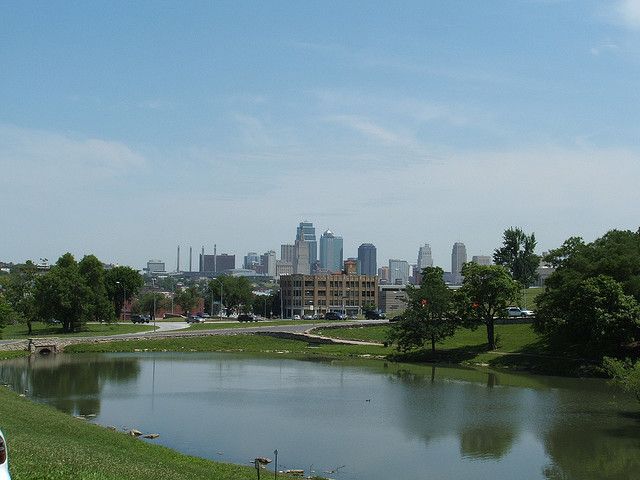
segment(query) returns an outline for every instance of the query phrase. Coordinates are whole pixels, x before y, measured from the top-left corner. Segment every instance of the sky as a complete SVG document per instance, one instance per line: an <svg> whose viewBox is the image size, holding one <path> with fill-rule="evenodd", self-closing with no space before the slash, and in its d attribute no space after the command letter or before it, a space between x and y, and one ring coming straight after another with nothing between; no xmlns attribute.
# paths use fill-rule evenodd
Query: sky
<svg viewBox="0 0 640 480"><path fill-rule="evenodd" d="M54 260L69 250L78 258L92 253L103 261L141 267L150 259L161 259L174 270L177 245L181 245L183 268L189 246L198 251L236 253L238 268L248 250L261 253L293 242L299 221L313 221L318 238L326 228L343 237L345 257L356 256L360 243L376 244L379 266L396 257L415 263L419 245L430 243L435 263L448 270L453 242L465 242L468 255L490 255L500 244L504 230L514 225L536 234L539 252L557 247L571 235L591 241L613 228L636 230L640 224L640 0L346 1L49 1L3 0L0 4L0 261Z"/></svg>

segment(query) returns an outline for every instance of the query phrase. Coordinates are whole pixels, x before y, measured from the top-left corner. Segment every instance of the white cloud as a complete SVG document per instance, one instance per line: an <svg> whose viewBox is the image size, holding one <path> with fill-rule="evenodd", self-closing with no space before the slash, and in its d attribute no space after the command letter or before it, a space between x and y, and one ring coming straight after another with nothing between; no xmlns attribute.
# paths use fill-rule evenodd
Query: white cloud
<svg viewBox="0 0 640 480"><path fill-rule="evenodd" d="M369 119L365 117L354 115L333 115L325 117L325 121L339 124L345 126L381 143L387 145L397 146L411 148L416 148L418 145L414 138L407 134L402 134L381 126Z"/></svg>
<svg viewBox="0 0 640 480"><path fill-rule="evenodd" d="M640 28L640 0L620 0L616 7L616 12L621 20L630 28Z"/></svg>
<svg viewBox="0 0 640 480"><path fill-rule="evenodd" d="M3 168L5 178L17 187L27 184L38 184L43 185L48 181L62 179L72 179L76 182L86 180L105 180L129 175L133 169L137 170L146 164L145 158L123 143L97 138L78 138L53 132L21 128L8 125L0 125L0 164Z"/></svg>
<svg viewBox="0 0 640 480"><path fill-rule="evenodd" d="M615 52L619 50L619 46L616 44L611 42L607 42L599 45L595 46L590 49L590 53L595 56L598 56L605 53L610 53Z"/></svg>

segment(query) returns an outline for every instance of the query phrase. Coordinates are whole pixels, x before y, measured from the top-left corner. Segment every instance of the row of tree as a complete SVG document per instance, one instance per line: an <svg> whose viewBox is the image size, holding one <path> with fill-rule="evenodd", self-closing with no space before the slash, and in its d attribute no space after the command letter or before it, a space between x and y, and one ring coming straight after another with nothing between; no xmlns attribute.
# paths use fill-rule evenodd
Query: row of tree
<svg viewBox="0 0 640 480"><path fill-rule="evenodd" d="M10 274L2 277L2 292L0 296L0 324L19 322L25 322L31 335L33 321L59 321L64 332L75 332L80 330L87 321L111 322L120 315L124 303L135 297L144 283L138 272L129 267L119 266L106 270L101 262L93 255L86 256L78 263L70 253L66 253L47 271L39 271L35 264L29 261L12 269Z"/></svg>
<svg viewBox="0 0 640 480"><path fill-rule="evenodd" d="M607 355L617 357L635 354L634 346L640 339L640 232L612 230L590 244L577 237L570 238L560 247L549 252L543 259L555 267L555 272L546 280L545 291L537 297L537 312L534 327L553 348L598 361ZM407 309L398 323L392 327L390 338L403 351L422 347L429 342L433 351L436 343L452 335L458 327L486 326L488 348L495 349L494 318L503 316L507 305L517 302L520 289L531 285L535 280L540 257L534 253L536 243L534 235L526 235L521 229L511 228L504 232L503 245L494 252L495 265L485 266L469 263L463 267L463 285L458 291L452 291L444 284L441 268L433 267L424 270L420 287L409 287Z"/></svg>

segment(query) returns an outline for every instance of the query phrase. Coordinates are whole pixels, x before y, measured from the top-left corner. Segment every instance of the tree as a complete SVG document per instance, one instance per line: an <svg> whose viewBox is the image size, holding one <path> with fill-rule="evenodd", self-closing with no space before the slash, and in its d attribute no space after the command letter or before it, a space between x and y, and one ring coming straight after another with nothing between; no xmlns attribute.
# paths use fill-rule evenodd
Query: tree
<svg viewBox="0 0 640 480"><path fill-rule="evenodd" d="M416 347L421 348L429 340L431 344L431 349L434 353L436 343L452 335L458 324L455 317L452 291L446 285L443 279L443 270L438 267L426 267L422 273L422 283L418 288L407 286L408 306L402 316L401 320L392 326L389 338L391 343L397 343L398 350L407 351Z"/></svg>
<svg viewBox="0 0 640 480"><path fill-rule="evenodd" d="M105 272L102 263L93 255L87 255L79 262L78 267L80 273L84 279L91 292L91 299L89 307L89 315L93 321L101 321L111 322L114 318L114 305L108 297L105 279Z"/></svg>
<svg viewBox="0 0 640 480"><path fill-rule="evenodd" d="M209 295L213 295L214 301L222 302L228 311L235 311L240 309L244 309L250 311L253 299L252 286L248 279L244 277L235 277L228 275L222 275L210 281L208 289Z"/></svg>
<svg viewBox="0 0 640 480"><path fill-rule="evenodd" d="M10 303L0 295L0 338L2 338L1 332L6 325L13 323L17 321L17 314L13 309Z"/></svg>
<svg viewBox="0 0 640 480"><path fill-rule="evenodd" d="M503 266L509 270L513 279L517 281L525 288L531 286L537 278L536 270L539 264L540 257L534 253L536 245L535 234L533 233L527 236L522 229L516 227L512 227L504 231L503 238L503 246L495 250L493 257L495 264Z"/></svg>
<svg viewBox="0 0 640 480"><path fill-rule="evenodd" d="M35 308L34 295L35 278L37 271L36 265L29 260L22 264L13 267L9 276L6 287L6 298L15 314L14 321L26 323L29 335L32 335L32 322L37 320Z"/></svg>
<svg viewBox="0 0 640 480"><path fill-rule="evenodd" d="M541 299L537 328L555 339L569 339L579 353L584 356L597 358L606 354L616 355L622 346L635 340L640 332L640 307L634 297L625 294L620 283L604 274L581 281L572 288L572 296L560 305L553 304L556 298L549 295Z"/></svg>
<svg viewBox="0 0 640 480"><path fill-rule="evenodd" d="M538 306L534 327L551 343L562 348L572 347L579 354L596 358L602 355L618 355L621 346L640 339L640 325L636 324L635 309L640 299L640 232L612 230L593 242L586 245L579 237L573 237L564 242L562 246L549 252L544 258L556 266L556 271L545 281L545 291L535 299ZM634 302L627 296L633 296Z"/></svg>
<svg viewBox="0 0 640 480"><path fill-rule="evenodd" d="M184 313L190 313L197 306L200 296L198 291L195 286L190 286L176 293L174 298L174 302L180 306Z"/></svg>
<svg viewBox="0 0 640 480"><path fill-rule="evenodd" d="M91 301L93 297L91 289L87 285L79 270L78 265L70 253L65 253L45 275L39 276L35 279L35 309L39 318L46 319L54 318L61 321L64 333L80 331L84 323L91 318Z"/></svg>
<svg viewBox="0 0 640 480"><path fill-rule="evenodd" d="M490 350L495 350L494 318L504 316L506 307L518 296L519 286L517 282L513 280L508 271L500 265L483 266L472 263L468 263L463 266L462 273L464 277L463 283L458 292L458 306L461 315L468 320L471 326L485 325L487 332L487 342Z"/></svg>
<svg viewBox="0 0 640 480"><path fill-rule="evenodd" d="M153 292L149 291L139 296L138 299L137 304L133 305L142 313L149 314L153 319L155 316L154 305L156 311L159 309L166 308L167 304L167 297L163 294L159 292Z"/></svg>
<svg viewBox="0 0 640 480"><path fill-rule="evenodd" d="M126 266L117 266L105 272L105 285L108 297L115 307L115 313L116 319L120 317L124 303L136 296L144 284L142 277L136 270Z"/></svg>
<svg viewBox="0 0 640 480"><path fill-rule="evenodd" d="M622 361L613 358L605 357L603 360L603 365L605 370L613 379L617 383L625 390L633 394L639 402L640 400L640 360L634 363L629 360Z"/></svg>

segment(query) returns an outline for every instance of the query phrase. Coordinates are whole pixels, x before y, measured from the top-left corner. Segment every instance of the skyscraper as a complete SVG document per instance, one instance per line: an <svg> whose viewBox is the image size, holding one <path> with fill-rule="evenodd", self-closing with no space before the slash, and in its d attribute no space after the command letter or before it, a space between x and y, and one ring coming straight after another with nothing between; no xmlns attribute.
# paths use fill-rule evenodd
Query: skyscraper
<svg viewBox="0 0 640 480"><path fill-rule="evenodd" d="M267 252L260 256L260 265L262 273L268 276L274 277L276 274L276 252L272 250Z"/></svg>
<svg viewBox="0 0 640 480"><path fill-rule="evenodd" d="M289 262L292 264L294 263L295 255L295 245L291 244L282 244L281 247L281 260L284 261Z"/></svg>
<svg viewBox="0 0 640 480"><path fill-rule="evenodd" d="M467 261L467 256L465 244L461 242L457 242L453 244L452 253L452 262L451 271L452 283L456 285L460 285L463 278L461 274L462 267Z"/></svg>
<svg viewBox="0 0 640 480"><path fill-rule="evenodd" d="M417 267L420 273L424 268L433 266L433 262L431 248L429 244L424 244L426 245L420 247L419 250L417 260Z"/></svg>
<svg viewBox="0 0 640 480"><path fill-rule="evenodd" d="M333 272L338 272L342 271L343 265L343 241L342 237L334 235L329 229L322 234L320 241L320 268Z"/></svg>
<svg viewBox="0 0 640 480"><path fill-rule="evenodd" d="M248 252L246 256L244 258L243 268L253 270L255 270L258 265L260 265L260 258L256 252Z"/></svg>
<svg viewBox="0 0 640 480"><path fill-rule="evenodd" d="M309 249L309 243L302 239L298 240L298 238L295 242L295 248L294 269L294 273L299 274L310 274Z"/></svg>
<svg viewBox="0 0 640 480"><path fill-rule="evenodd" d="M389 259L389 284L399 284L404 285L408 284L409 280L409 265L407 261L403 260L393 259Z"/></svg>
<svg viewBox="0 0 640 480"><path fill-rule="evenodd" d="M358 257L359 273L363 275L376 275L377 271L377 252L376 248L373 244L367 243L362 243L358 248Z"/></svg>
<svg viewBox="0 0 640 480"><path fill-rule="evenodd" d="M308 243L308 260L310 265L317 260L317 241L315 233L315 228L312 222L300 222L299 226L297 227L296 240L303 240Z"/></svg>
<svg viewBox="0 0 640 480"><path fill-rule="evenodd" d="M473 256L471 261L476 264L481 265L488 266L492 264L492 257L487 255L475 255L477 256Z"/></svg>

